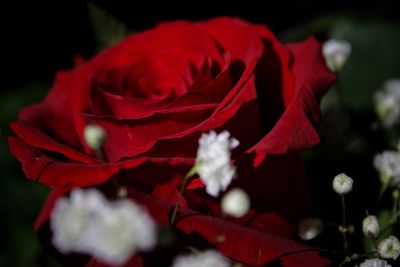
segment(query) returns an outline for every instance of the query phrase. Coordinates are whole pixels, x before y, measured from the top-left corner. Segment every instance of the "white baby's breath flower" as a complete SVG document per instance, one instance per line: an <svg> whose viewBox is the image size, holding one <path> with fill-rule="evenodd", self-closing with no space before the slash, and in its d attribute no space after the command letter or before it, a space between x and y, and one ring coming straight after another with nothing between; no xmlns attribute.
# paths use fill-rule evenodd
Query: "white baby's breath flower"
<svg viewBox="0 0 400 267"><path fill-rule="evenodd" d="M194 254L184 255L178 256L174 261L172 265L172 267L229 267L230 265L229 261L214 250L210 250L203 252Z"/></svg>
<svg viewBox="0 0 400 267"><path fill-rule="evenodd" d="M331 70L336 72L341 70L348 58L350 54L351 50L351 46L349 42L341 40L331 39L330 39L323 44L323 46L322 50L326 63Z"/></svg>
<svg viewBox="0 0 400 267"><path fill-rule="evenodd" d="M87 144L91 149L95 150L99 150L104 142L107 136L105 131L104 128L98 125L93 124L89 124L85 126L84 131L84 137Z"/></svg>
<svg viewBox="0 0 400 267"><path fill-rule="evenodd" d="M376 259L368 259L361 263L359 267L390 267L392 266L385 261L386 260Z"/></svg>
<svg viewBox="0 0 400 267"><path fill-rule="evenodd" d="M317 218L308 218L301 220L298 225L299 233L299 237L303 240L309 240L313 239L318 236L321 232L323 227L323 224L321 220Z"/></svg>
<svg viewBox="0 0 400 267"><path fill-rule="evenodd" d="M230 191L223 196L222 201L222 210L225 214L230 215L237 218L241 217L247 213L250 207L250 201L249 197L246 192L241 189L237 188L235 188Z"/></svg>
<svg viewBox="0 0 400 267"><path fill-rule="evenodd" d="M378 252L381 257L388 259L397 259L397 258L400 254L400 241L394 236L389 236L380 242L378 246Z"/></svg>
<svg viewBox="0 0 400 267"><path fill-rule="evenodd" d="M201 179L206 186L206 192L214 197L218 196L220 191L225 191L228 185L230 184L236 173L236 169L234 165L231 164L231 150L235 148L239 145L239 141L234 138L230 138L229 132L225 131L217 135L215 131L212 131L207 134L203 134L199 140L199 144L196 161L197 167L197 171Z"/></svg>
<svg viewBox="0 0 400 267"><path fill-rule="evenodd" d="M380 176L383 183L388 183L391 185L400 186L400 152L396 151L385 151L381 153L374 156L374 167L379 171L381 175Z"/></svg>
<svg viewBox="0 0 400 267"><path fill-rule="evenodd" d="M61 198L56 203L51 216L50 226L53 233L52 241L54 245L62 253L77 252L84 250L86 243L85 234L90 227L93 219L99 211L107 208L107 203L104 197L97 190L89 190L85 191L77 189L71 192L70 198Z"/></svg>
<svg viewBox="0 0 400 267"><path fill-rule="evenodd" d="M373 215L368 215L363 221L362 226L364 234L368 237L376 238L378 237L380 232L380 228L379 223L377 217Z"/></svg>
<svg viewBox="0 0 400 267"><path fill-rule="evenodd" d="M390 79L384 83L381 89L375 93L374 97L375 105L375 109L378 115L382 122L383 126L390 127L400 122L400 79Z"/></svg>
<svg viewBox="0 0 400 267"><path fill-rule="evenodd" d="M86 235L88 247L88 251L96 258L106 263L114 265L119 265L124 263L137 251L147 251L153 248L156 243L156 226L151 217L140 207L128 199L124 199L111 203L107 209L103 209L98 215L97 220L92 226Z"/></svg>
<svg viewBox="0 0 400 267"><path fill-rule="evenodd" d="M341 173L334 177L333 183L333 187L334 191L341 195L349 193L352 190L353 182L352 178L343 173Z"/></svg>
<svg viewBox="0 0 400 267"><path fill-rule="evenodd" d="M123 264L137 251L146 251L154 247L156 243L156 227L151 217L140 207L130 200L126 199L110 202L98 191L93 189L83 191L78 189L71 192L70 198L62 198L58 200L53 211L50 224L53 232L53 244L60 252L67 253L72 252L83 253L91 255L103 262L113 265L118 265Z"/></svg>

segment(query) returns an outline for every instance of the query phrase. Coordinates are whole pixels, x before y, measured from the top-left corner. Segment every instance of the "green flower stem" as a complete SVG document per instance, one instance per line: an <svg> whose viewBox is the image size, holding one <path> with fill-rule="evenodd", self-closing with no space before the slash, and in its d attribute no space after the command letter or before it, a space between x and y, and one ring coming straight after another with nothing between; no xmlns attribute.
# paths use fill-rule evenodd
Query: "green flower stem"
<svg viewBox="0 0 400 267"><path fill-rule="evenodd" d="M389 186L389 178L385 175L383 174L382 173L380 178L382 183L379 193L376 205L376 207L380 207L379 206L384 194Z"/></svg>
<svg viewBox="0 0 400 267"><path fill-rule="evenodd" d="M344 249L347 254L349 249L349 248L347 236L347 232L346 215L346 211L345 200L344 195L341 195L342 213L342 225L343 229L341 230L343 238Z"/></svg>
<svg viewBox="0 0 400 267"><path fill-rule="evenodd" d="M201 253L201 250L200 250L195 247L188 245L184 247L189 250L191 252L197 254Z"/></svg>
<svg viewBox="0 0 400 267"><path fill-rule="evenodd" d="M197 173L198 167L198 163L196 162L194 166L192 168L186 175L184 178L183 183L181 187L179 192L178 199L175 206L171 217L170 224L171 225L173 226L175 222L176 216L179 209L182 197L185 189L191 177Z"/></svg>
<svg viewBox="0 0 400 267"><path fill-rule="evenodd" d="M217 246L218 246L224 242L225 240L225 236L222 234L218 234L215 241ZM220 233L224 233L223 232L225 225L225 214L222 214L220 217Z"/></svg>
<svg viewBox="0 0 400 267"><path fill-rule="evenodd" d="M116 197L119 198L125 198L127 195L127 188L123 186L122 187L114 176L110 179L112 183L113 183L117 190ZM105 162L105 158L101 147L98 148L93 150L96 157L96 158L102 162Z"/></svg>
<svg viewBox="0 0 400 267"><path fill-rule="evenodd" d="M348 263L353 262L351 261L359 260L359 259L368 257L372 255L377 254L377 252L375 251L372 252L364 254L353 254L352 256L348 256L337 266L340 267L341 267Z"/></svg>
<svg viewBox="0 0 400 267"><path fill-rule="evenodd" d="M337 78L336 82L334 86L336 90L336 93L338 98L339 104L342 109L344 109L344 104L343 97L342 92L343 94L343 87L340 78L339 72L336 72L337 76Z"/></svg>
<svg viewBox="0 0 400 267"><path fill-rule="evenodd" d="M102 151L102 148L100 147L97 149L95 149L93 150L97 159L103 162L105 161L104 155Z"/></svg>
<svg viewBox="0 0 400 267"><path fill-rule="evenodd" d="M393 200L392 217L391 222L392 224L396 224L398 220L398 207L399 197L400 193L399 190L395 190L394 192L393 190Z"/></svg>

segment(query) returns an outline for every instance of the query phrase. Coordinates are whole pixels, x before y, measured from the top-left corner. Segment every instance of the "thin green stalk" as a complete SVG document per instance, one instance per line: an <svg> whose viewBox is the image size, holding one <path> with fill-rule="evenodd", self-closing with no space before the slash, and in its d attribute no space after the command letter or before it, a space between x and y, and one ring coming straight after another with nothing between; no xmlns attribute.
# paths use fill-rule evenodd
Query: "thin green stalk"
<svg viewBox="0 0 400 267"><path fill-rule="evenodd" d="M380 204L384 194L386 191L389 185L389 181L384 181L386 180L381 179L382 181L382 185L380 189L376 205L376 207L379 207Z"/></svg>
<svg viewBox="0 0 400 267"><path fill-rule="evenodd" d="M93 150L97 159L99 159L101 161L105 161L105 160L101 147L97 149L95 149Z"/></svg>
<svg viewBox="0 0 400 267"><path fill-rule="evenodd" d="M197 171L197 164L195 164L192 169L188 172L184 178L183 183L180 189L177 202L175 206L171 217L170 224L170 225L174 225L177 213L179 209L182 197L185 189L190 179Z"/></svg>
<svg viewBox="0 0 400 267"><path fill-rule="evenodd" d="M392 216L391 223L396 224L398 219L398 209L399 195L399 191L397 190L396 189L393 193L393 201Z"/></svg>
<svg viewBox="0 0 400 267"><path fill-rule="evenodd" d="M342 213L342 225L343 229L341 230L343 238L344 246L344 250L346 251L346 255L348 253L349 245L348 246L347 231L346 217L346 213L345 200L344 195L341 195Z"/></svg>

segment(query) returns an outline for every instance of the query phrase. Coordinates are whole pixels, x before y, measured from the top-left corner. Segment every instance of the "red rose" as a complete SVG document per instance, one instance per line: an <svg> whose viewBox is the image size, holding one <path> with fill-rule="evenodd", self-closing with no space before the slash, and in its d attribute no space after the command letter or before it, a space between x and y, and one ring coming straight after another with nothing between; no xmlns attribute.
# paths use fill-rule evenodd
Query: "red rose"
<svg viewBox="0 0 400 267"><path fill-rule="evenodd" d="M9 139L11 151L21 162L26 176L55 188L37 223L37 229L44 229L55 199L72 188L98 185L105 190L112 185L106 181L113 177L129 188L129 196L146 206L159 223L168 224L168 214L175 203L183 177L193 164L200 135L212 129L218 131L227 130L240 141L240 146L232 152L238 171L238 178L234 183L247 191L251 197L253 210L244 219L227 221L222 230L227 240L218 245L218 249L232 259L245 265L260 266L279 260L283 266L325 266L328 262L313 251L283 256L294 251L303 250L303 246L288 239L296 237L294 229L289 221L298 218L307 208L307 185L298 151L312 146L319 141L316 126L320 119L319 106L320 99L336 78L325 66L320 50L320 44L313 39L285 46L264 26L247 23L239 19L217 18L206 22L192 23L181 21L161 24L153 29L135 34L114 47L108 49L72 70L58 73L53 88L43 102L24 109L11 127L17 136ZM218 201L206 195L201 185L195 181L185 192L183 206L175 226L184 233L196 233L212 244L220 229ZM98 161L83 139L83 129L89 122L103 126L108 137L103 147L106 162ZM142 261L135 256L135 266L140 266Z"/></svg>

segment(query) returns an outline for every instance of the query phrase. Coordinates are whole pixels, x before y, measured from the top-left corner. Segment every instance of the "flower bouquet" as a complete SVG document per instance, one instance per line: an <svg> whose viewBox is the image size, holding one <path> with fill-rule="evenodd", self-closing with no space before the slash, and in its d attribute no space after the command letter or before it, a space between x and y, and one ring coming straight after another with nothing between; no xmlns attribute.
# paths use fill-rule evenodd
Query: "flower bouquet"
<svg viewBox="0 0 400 267"><path fill-rule="evenodd" d="M324 114L338 116L349 124L353 115L338 92L347 90L341 83L341 72L354 49L346 40L330 40L323 44L314 37L283 44L265 25L255 24L238 18L218 17L205 21L192 22L184 21L163 22L153 28L132 34L87 60L77 57L74 68L58 72L52 88L41 102L24 108L10 125L14 135L8 138L10 150L19 161L26 177L49 186L51 191L36 221L35 229L43 245L63 266L170 266L175 267L276 266L293 267L316 266L390 266L400 254L400 243L396 236L399 195L397 187L400 174L400 155L397 150L385 151L375 157L374 165L380 176L382 188L377 196L376 206L357 206L365 216L357 217L349 215L356 208L346 203L356 189L361 178L347 173L346 167L324 178L322 182L335 199L334 222L313 210L315 183L312 175L306 175L304 160L308 163L323 160L315 150L303 158L301 153L319 143L324 131L332 129L328 124L321 125L321 100L330 88L336 84L327 97L335 103L324 110ZM395 140L400 116L399 102L400 82L392 79L375 96L377 123L374 129L387 134L388 140Z"/></svg>

